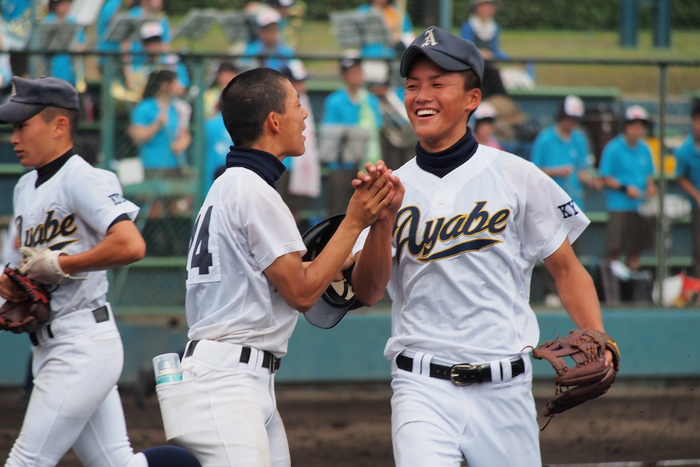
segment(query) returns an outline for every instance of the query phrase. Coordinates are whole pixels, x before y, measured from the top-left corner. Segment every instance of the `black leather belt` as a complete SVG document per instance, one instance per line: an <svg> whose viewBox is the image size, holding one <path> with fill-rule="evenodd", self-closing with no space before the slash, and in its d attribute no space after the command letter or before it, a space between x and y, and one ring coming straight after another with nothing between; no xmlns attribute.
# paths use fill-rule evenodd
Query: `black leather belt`
<svg viewBox="0 0 700 467"><path fill-rule="evenodd" d="M102 307L92 310L93 315L96 323L104 322L109 320L109 313L108 309L106 305L102 306ZM37 337L36 332L29 332L29 337L31 342L34 346L38 346L39 342ZM51 325L50 322L47 326L47 333L50 338L53 338L54 336L51 329Z"/></svg>
<svg viewBox="0 0 700 467"><path fill-rule="evenodd" d="M270 369L271 374L272 373L276 372L279 368L281 364L281 358L277 358L271 353L267 351L263 351L263 358L262 367ZM246 346L242 347L239 362L243 363L247 363L249 362L252 349ZM183 357L184 358L192 356L195 348L200 341L196 340L195 342L191 340Z"/></svg>
<svg viewBox="0 0 700 467"><path fill-rule="evenodd" d="M489 364L480 365L462 364L457 364L450 367L431 363L430 366L430 377L453 381L452 382L457 385L470 385L474 383L480 383L492 380L491 372L491 368ZM396 358L396 362L399 369L411 372L413 371L413 358L400 354ZM523 359L519 358L518 360L511 362L512 370L512 376L514 377L525 372L525 365Z"/></svg>

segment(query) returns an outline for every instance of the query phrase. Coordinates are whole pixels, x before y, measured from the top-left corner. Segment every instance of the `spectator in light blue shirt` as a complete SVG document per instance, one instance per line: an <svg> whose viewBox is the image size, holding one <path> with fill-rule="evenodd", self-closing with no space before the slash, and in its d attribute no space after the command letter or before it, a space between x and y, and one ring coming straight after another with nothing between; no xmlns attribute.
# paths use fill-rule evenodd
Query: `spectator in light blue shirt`
<svg viewBox="0 0 700 467"><path fill-rule="evenodd" d="M75 68L72 55L68 54L58 54L51 57L49 62L50 76L62 79L76 86L76 77ZM71 0L50 0L49 5L49 12L44 19L43 23L65 23L74 24L78 21L69 13L71 6ZM85 49L86 39L84 30L81 26L78 31L71 47L71 51L81 51ZM83 66L81 62L78 66Z"/></svg>
<svg viewBox="0 0 700 467"><path fill-rule="evenodd" d="M280 38L279 24L282 19L281 15L274 9L268 8L260 11L256 14L256 18L258 29L258 39L247 45L244 55L251 58L244 58L239 61L240 66L247 69L261 66L274 69L279 71L288 65L289 61L294 55L294 51L283 44ZM252 58L260 56L264 58Z"/></svg>
<svg viewBox="0 0 700 467"><path fill-rule="evenodd" d="M606 232L606 242L607 260L617 260L621 254L626 253L628 267L634 271L639 270L639 258L642 250L653 247L653 235L651 223L639 214L639 208L644 199L653 197L657 194L654 179L654 167L650 149L643 140L650 124L649 115L643 107L635 105L628 108L625 113L623 132L608 143L603 150L599 168L600 175L603 179L606 189L606 207L609 213L609 219Z"/></svg>
<svg viewBox="0 0 700 467"><path fill-rule="evenodd" d="M691 219L691 227L693 259L693 266L692 273L693 277L700 278L700 103L696 103L691 111L692 127L692 132L675 152L677 167L678 184L686 193L692 204Z"/></svg>
<svg viewBox="0 0 700 467"><path fill-rule="evenodd" d="M335 159L336 155L320 154L330 171L328 180L329 192L328 197L329 201L328 214L337 214L344 211L353 192L351 182L357 174L358 169L366 162L375 162L381 159L381 153L379 132L382 122L378 98L367 90L364 86L364 76L360 59L355 57L349 57L341 61L341 76L345 84L343 88L337 90L327 96L324 105L324 112L321 124L321 148L323 144L324 126L341 126L362 128L368 131L369 138L365 155L365 160L348 161ZM338 153L343 154L342 146Z"/></svg>
<svg viewBox="0 0 700 467"><path fill-rule="evenodd" d="M186 164L184 153L192 140L189 131L180 125L178 112L175 103L178 83L176 74L168 69L152 72L144 90L143 99L132 111L129 133L135 143L139 148L139 155L144 168L147 172L151 170L175 169ZM166 171L161 174L167 175L176 171Z"/></svg>
<svg viewBox="0 0 700 467"><path fill-rule="evenodd" d="M584 105L580 98L569 95L565 99L555 116L556 122L541 132L534 141L530 160L554 180L571 196L573 200L581 209L585 209L583 199L584 195L583 184L587 184L596 189L602 189L602 180L590 176L589 147L586 136L577 127L584 114Z"/></svg>
<svg viewBox="0 0 700 467"><path fill-rule="evenodd" d="M96 28L97 36L97 50L101 52L118 52L120 49L120 43L117 41L111 41L107 40L107 34L111 23L118 13L122 4L122 0L105 0L101 8L98 16Z"/></svg>

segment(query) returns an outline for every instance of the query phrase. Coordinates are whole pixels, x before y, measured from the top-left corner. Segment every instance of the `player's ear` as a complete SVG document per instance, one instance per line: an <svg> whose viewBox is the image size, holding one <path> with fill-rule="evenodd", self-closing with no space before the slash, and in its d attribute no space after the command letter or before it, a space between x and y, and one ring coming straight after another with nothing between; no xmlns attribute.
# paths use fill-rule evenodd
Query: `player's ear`
<svg viewBox="0 0 700 467"><path fill-rule="evenodd" d="M466 92L465 101L465 109L469 114L473 111L478 107L481 102L482 98L482 93L480 88L473 88Z"/></svg>
<svg viewBox="0 0 700 467"><path fill-rule="evenodd" d="M266 130L273 134L279 134L281 121L280 120L280 114L273 111L268 114L264 122L264 126Z"/></svg>
<svg viewBox="0 0 700 467"><path fill-rule="evenodd" d="M64 115L57 115L53 121L53 127L54 137L57 138L63 137L62 136L67 133L70 134L71 132L69 119Z"/></svg>

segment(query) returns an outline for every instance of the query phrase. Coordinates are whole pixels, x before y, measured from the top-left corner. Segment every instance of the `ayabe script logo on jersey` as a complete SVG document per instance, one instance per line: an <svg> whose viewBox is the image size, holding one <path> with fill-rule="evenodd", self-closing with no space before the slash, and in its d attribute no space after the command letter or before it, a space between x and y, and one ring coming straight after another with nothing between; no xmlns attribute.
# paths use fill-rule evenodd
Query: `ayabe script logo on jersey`
<svg viewBox="0 0 700 467"><path fill-rule="evenodd" d="M420 210L414 206L405 207L398 212L394 233L394 237L399 255L404 248L408 248L408 252L422 262L430 262L452 257L463 253L479 251L503 241L488 235L477 238L473 238L437 251L433 252L438 243L447 243L463 237L472 237L482 234L498 235L505 230L510 214L510 209L502 209L492 215L482 208L486 207L487 201L478 201L470 214L458 214L449 219L443 217L424 222L423 238L419 240Z"/></svg>
<svg viewBox="0 0 700 467"><path fill-rule="evenodd" d="M24 229L23 218L20 214L15 220L17 231L23 238L23 245L32 248L45 245L52 250L62 250L68 246L78 241L78 238L66 239L77 232L78 227L75 223L75 217L73 213L66 216L61 220L54 218L55 213L54 209L47 212L44 223Z"/></svg>

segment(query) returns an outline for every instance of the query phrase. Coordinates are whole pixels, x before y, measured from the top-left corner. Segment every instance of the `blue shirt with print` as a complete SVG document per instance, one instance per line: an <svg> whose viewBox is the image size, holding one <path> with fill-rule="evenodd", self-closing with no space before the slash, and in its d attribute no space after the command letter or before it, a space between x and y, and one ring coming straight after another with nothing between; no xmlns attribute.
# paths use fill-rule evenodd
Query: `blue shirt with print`
<svg viewBox="0 0 700 467"><path fill-rule="evenodd" d="M623 135L618 135L607 144L603 150L599 168L600 177L612 177L623 185L636 187L643 196L645 192L649 177L654 175L654 170L651 152L647 144L640 139L633 148L627 143ZM643 197L636 199L619 190L606 189L606 209L611 212L620 211L638 211L639 207L643 201Z"/></svg>
<svg viewBox="0 0 700 467"><path fill-rule="evenodd" d="M581 131L574 129L566 141L560 136L556 129L556 125L552 125L541 132L534 141L530 160L537 166L543 169L553 169L571 166L573 170L568 176L556 176L551 178L569 194L578 206L583 210L583 188L579 178L579 172L587 170L588 166L587 158L589 151L587 139Z"/></svg>
<svg viewBox="0 0 700 467"><path fill-rule="evenodd" d="M167 121L153 137L139 146L139 153L144 169L152 169L175 168L179 166L177 155L171 150L171 144L176 140L178 131L178 115L175 106L171 103L168 109L168 114ZM136 125L147 126L152 124L157 120L160 113L160 108L155 98L147 98L138 104L132 112L131 119L132 124Z"/></svg>
<svg viewBox="0 0 700 467"><path fill-rule="evenodd" d="M686 177L696 189L700 190L700 151L697 146L693 135L691 133L683 142L681 146L677 148L675 152L676 162L676 175ZM689 196L694 209L699 209L695 199Z"/></svg>
<svg viewBox="0 0 700 467"><path fill-rule="evenodd" d="M97 33L97 50L103 52L118 52L120 48L120 45L118 41L108 41L106 38L109 27L111 22L116 15L122 3L122 0L106 0L102 6L98 16L96 29Z"/></svg>

